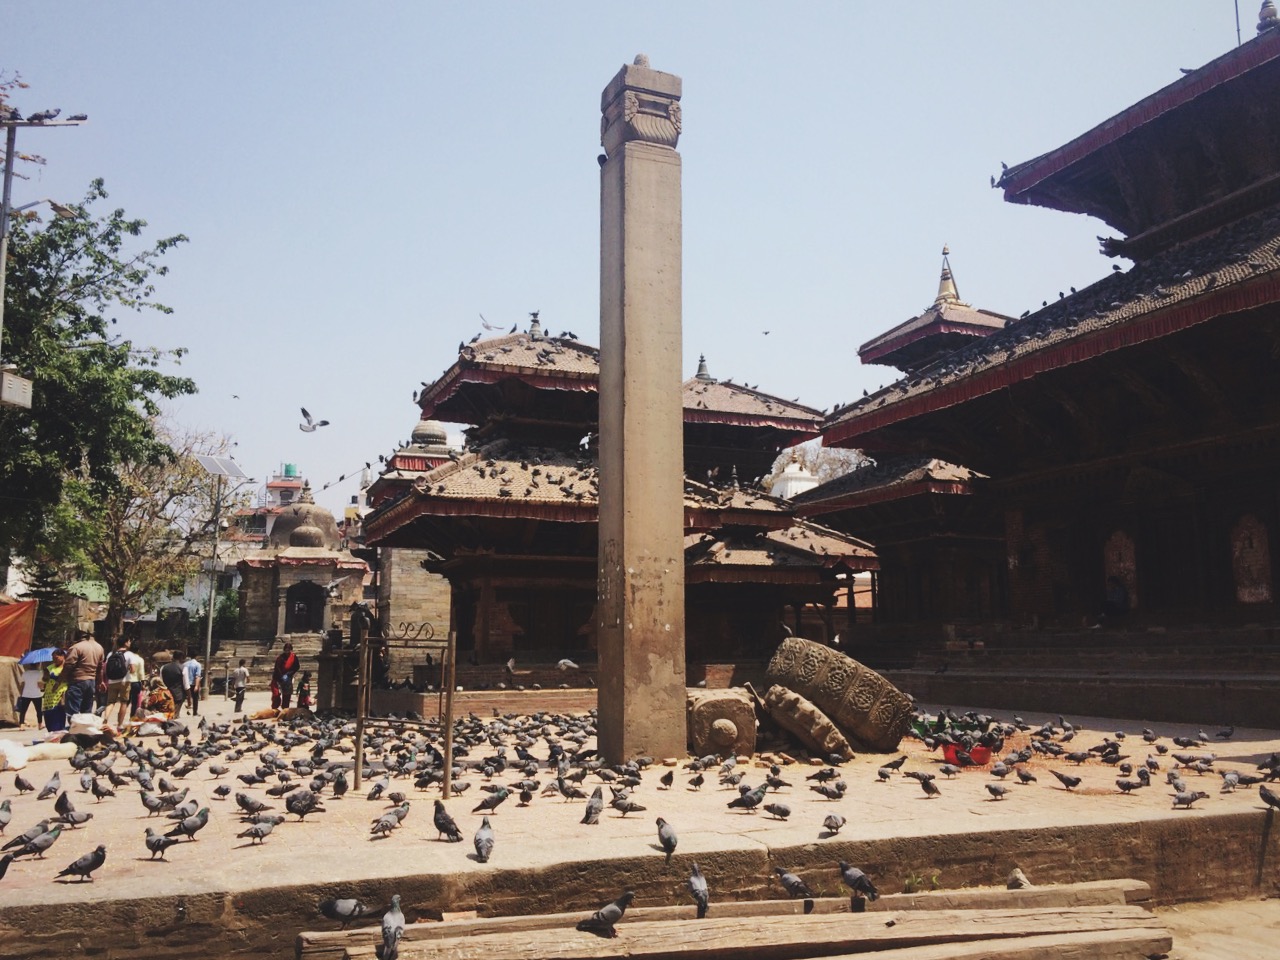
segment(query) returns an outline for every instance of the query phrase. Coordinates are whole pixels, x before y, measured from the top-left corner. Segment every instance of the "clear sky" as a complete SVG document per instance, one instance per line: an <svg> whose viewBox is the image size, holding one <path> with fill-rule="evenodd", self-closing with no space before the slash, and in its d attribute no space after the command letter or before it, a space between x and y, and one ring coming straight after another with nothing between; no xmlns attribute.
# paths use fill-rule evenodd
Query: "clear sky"
<svg viewBox="0 0 1280 960"><path fill-rule="evenodd" d="M354 478L319 491L407 437L418 415L411 394L453 363L458 342L480 332L480 315L505 328L540 309L545 328L598 343L599 93L621 66L643 51L655 68L683 76L684 375L705 352L712 373L823 409L897 378L889 368L859 365L856 347L933 303L944 242L965 301L1013 316L1110 271L1094 236L1114 232L1089 218L1003 203L989 176L1060 145L1237 44L1233 0L1064 0L1058 3L748 2L551 3L129 2L6 0L0 7L5 63L31 85L12 101L26 113L52 105L91 116L83 128L22 132L19 147L44 154L49 164L15 186L14 201L80 198L92 177L105 177L111 203L150 221L152 238L182 231L192 242L172 254L158 296L177 310L171 317L121 316L120 330L139 343L191 349L181 368L201 389L172 409L182 424L231 434L245 470L260 480L284 462L295 462L336 512L356 490ZM302 405L333 424L308 435L297 430ZM1258 0L1241 2L1244 40L1254 36Z"/></svg>

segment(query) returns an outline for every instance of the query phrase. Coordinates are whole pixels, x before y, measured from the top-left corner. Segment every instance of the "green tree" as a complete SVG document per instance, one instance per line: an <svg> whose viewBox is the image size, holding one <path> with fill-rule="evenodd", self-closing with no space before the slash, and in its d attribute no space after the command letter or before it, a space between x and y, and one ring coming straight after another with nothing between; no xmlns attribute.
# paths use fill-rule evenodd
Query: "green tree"
<svg viewBox="0 0 1280 960"><path fill-rule="evenodd" d="M146 610L151 602L182 591L184 583L199 572L201 561L209 556L217 481L197 462L197 454L226 454L226 440L182 432L162 421L150 425L157 440L165 445L165 453L155 461L125 462L116 469L117 483L103 492L78 520L85 532L83 549L88 575L104 582L108 597L106 630L112 637L120 634L126 609ZM224 491L221 506L223 513L237 502Z"/></svg>
<svg viewBox="0 0 1280 960"><path fill-rule="evenodd" d="M121 311L154 310L168 315L172 310L154 299L154 280L168 272L160 258L186 237L177 235L139 246L145 220L127 218L121 209L93 217L89 208L108 197L101 180L93 182L74 216L45 223L35 216L16 217L11 232L0 364L12 365L33 381L32 409L0 409L0 555L20 554L41 563L58 563L81 555L94 536L93 519L109 494L120 491L123 464L160 465L173 458L170 449L154 430L161 400L195 392L193 380L163 371L162 364L179 359L185 351L140 347L112 332Z"/></svg>

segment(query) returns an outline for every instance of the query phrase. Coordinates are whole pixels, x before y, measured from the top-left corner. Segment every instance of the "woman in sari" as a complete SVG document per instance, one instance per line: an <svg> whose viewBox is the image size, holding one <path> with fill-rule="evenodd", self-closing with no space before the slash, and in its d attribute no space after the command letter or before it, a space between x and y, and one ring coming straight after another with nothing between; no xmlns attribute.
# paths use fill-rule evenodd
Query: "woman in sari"
<svg viewBox="0 0 1280 960"><path fill-rule="evenodd" d="M44 667L44 681L42 693L42 708L47 734L64 730L66 725L65 698L68 683L62 676L66 653L61 648L53 651L51 663Z"/></svg>
<svg viewBox="0 0 1280 960"><path fill-rule="evenodd" d="M149 691L145 699L143 710L144 716L158 714L162 715L167 719L173 719L177 709L173 696L160 678L156 676L151 678Z"/></svg>

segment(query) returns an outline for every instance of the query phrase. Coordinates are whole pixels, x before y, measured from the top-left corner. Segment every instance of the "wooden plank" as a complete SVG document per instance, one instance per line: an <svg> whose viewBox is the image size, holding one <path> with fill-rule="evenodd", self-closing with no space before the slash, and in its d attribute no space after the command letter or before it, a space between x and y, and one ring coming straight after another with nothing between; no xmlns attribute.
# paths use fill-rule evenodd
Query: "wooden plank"
<svg viewBox="0 0 1280 960"><path fill-rule="evenodd" d="M845 914L813 915L800 920L794 917L760 917L745 925L740 918L713 918L681 923L627 920L617 926L617 938L607 939L568 928L446 938L400 944L401 960L601 960L621 956L659 960L671 960L696 955L704 960L739 960L792 960L819 955L824 956L1040 935L1143 930L1162 937L1165 926L1148 911L1132 906L1104 906L1050 910L1040 909L903 911L890 914ZM351 960L376 960L374 944L350 945L344 955Z"/></svg>
<svg viewBox="0 0 1280 960"><path fill-rule="evenodd" d="M1150 885L1140 880L1120 879L1032 887L1028 889L980 888L885 895L867 906L868 911L952 909L969 909L1092 906L1149 902ZM405 942L493 933L572 928L586 913L575 913L458 919L446 918L445 922L411 924L406 927ZM808 900L713 901L708 915L712 917L748 917L848 913L851 905L847 897ZM346 946L379 942L378 917L369 917L367 925L346 930L309 931L298 934L295 951L298 960L340 960ZM689 920L695 918L695 907L690 904L658 907L632 907L627 914L628 920Z"/></svg>
<svg viewBox="0 0 1280 960"><path fill-rule="evenodd" d="M1144 930L1106 931L1024 937L1015 939L989 940L967 943L940 944L891 950L880 955L886 960L1131 960L1167 954L1172 950L1173 937L1167 932ZM825 958L831 960L864 960L866 953Z"/></svg>

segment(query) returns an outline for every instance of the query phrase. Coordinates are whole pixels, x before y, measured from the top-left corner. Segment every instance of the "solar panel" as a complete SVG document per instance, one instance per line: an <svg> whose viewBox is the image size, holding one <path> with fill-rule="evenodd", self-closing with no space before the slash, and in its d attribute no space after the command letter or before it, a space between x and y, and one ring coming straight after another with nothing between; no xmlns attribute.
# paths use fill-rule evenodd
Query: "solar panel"
<svg viewBox="0 0 1280 960"><path fill-rule="evenodd" d="M230 457L223 457L207 455L196 455L196 459L207 472L213 475L222 476L238 479L247 479L247 475L243 471Z"/></svg>

